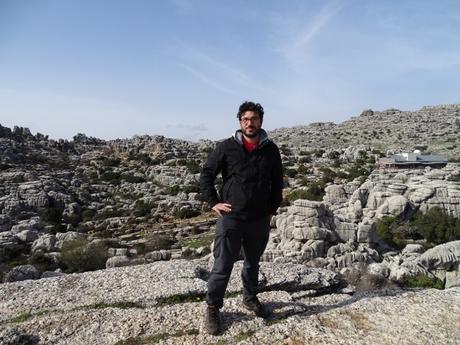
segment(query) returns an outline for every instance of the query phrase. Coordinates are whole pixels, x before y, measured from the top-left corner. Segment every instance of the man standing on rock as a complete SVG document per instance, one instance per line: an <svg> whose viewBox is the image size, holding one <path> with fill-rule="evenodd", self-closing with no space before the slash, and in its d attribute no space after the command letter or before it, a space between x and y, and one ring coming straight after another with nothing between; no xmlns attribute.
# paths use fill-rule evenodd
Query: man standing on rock
<svg viewBox="0 0 460 345"><path fill-rule="evenodd" d="M201 192L212 208L218 215L213 254L215 259L208 281L206 326L209 333L215 335L220 332L220 318L219 311L223 304L223 299L234 264L238 259L241 247L244 253L244 262L241 274L243 285L243 305L260 317L267 318L271 312L257 299L259 262L268 242L271 216L275 214L282 200L282 190L283 180L281 159L278 147L269 139L266 132L261 128L263 120L264 110L260 104L247 101L240 105L237 115L241 128L230 138L218 143L215 149L209 156L203 167L200 178ZM214 185L215 179L220 172L223 182L219 196Z"/></svg>

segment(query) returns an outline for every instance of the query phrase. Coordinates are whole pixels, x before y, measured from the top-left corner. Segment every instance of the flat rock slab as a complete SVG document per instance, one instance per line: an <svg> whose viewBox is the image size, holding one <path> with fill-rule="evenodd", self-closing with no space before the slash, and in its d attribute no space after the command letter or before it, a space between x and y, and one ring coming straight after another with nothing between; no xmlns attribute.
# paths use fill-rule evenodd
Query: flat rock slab
<svg viewBox="0 0 460 345"><path fill-rule="evenodd" d="M145 265L114 268L78 274L73 274L37 280L29 280L12 283L0 284L0 322L8 320L22 313L39 313L43 311L66 311L100 304L109 305L130 303L145 307L168 303L184 299L188 300L187 296L203 296L206 292L208 275L211 268L211 263L195 260L175 260L157 262ZM324 269L308 268L302 265L287 265L268 263L261 263L260 276L260 285L265 290L288 290L297 291L302 289L329 290L333 287L339 288L340 282L335 273ZM232 293L239 293L242 289L240 274L243 262L238 261L235 265L227 290Z"/></svg>
<svg viewBox="0 0 460 345"><path fill-rule="evenodd" d="M124 344L130 338L133 344L149 343L168 344L404 344L455 344L460 338L460 288L441 290L383 290L350 295L336 293L311 297L310 291L318 281L323 281L321 288L334 281L325 270L317 271L294 265L262 264L261 277L272 290L260 293L259 298L273 310L273 316L267 321L254 316L243 307L240 294L236 293L225 299L222 311L223 331L219 337L208 335L204 328L205 303L200 299L194 300L166 299L187 292L205 291L206 264L196 261L171 261L140 266L119 268L33 281L26 281L0 285L0 344L5 343L5 339L29 339L29 344ZM233 288L237 289L240 267L238 263L231 281ZM285 288L294 285L294 290Z"/></svg>

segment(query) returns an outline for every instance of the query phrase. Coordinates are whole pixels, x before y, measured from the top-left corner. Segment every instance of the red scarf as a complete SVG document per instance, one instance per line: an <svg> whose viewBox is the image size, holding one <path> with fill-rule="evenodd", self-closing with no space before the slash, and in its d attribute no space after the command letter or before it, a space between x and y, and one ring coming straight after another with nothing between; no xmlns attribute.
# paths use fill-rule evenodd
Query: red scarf
<svg viewBox="0 0 460 345"><path fill-rule="evenodd" d="M243 140L244 148L249 152L251 152L257 148L258 144L258 142L254 143L251 143L246 140L243 135Z"/></svg>

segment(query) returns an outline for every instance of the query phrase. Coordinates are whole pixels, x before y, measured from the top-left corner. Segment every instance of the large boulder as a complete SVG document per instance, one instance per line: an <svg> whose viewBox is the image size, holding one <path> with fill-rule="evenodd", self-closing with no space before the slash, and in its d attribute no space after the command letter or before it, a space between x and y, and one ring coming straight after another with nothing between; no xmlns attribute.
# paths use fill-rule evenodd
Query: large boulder
<svg viewBox="0 0 460 345"><path fill-rule="evenodd" d="M121 267L125 266L129 266L131 264L129 258L125 256L112 256L114 257L110 257L106 262L106 268Z"/></svg>
<svg viewBox="0 0 460 345"><path fill-rule="evenodd" d="M27 243L34 242L38 237L39 236L36 231L30 230L22 230L22 231L18 233L15 235L16 237L19 241Z"/></svg>
<svg viewBox="0 0 460 345"><path fill-rule="evenodd" d="M57 248L61 249L64 243L70 241L79 239L87 237L83 234L78 232L71 231L67 231L69 232L61 233L57 233L56 236L56 244L55 244Z"/></svg>
<svg viewBox="0 0 460 345"><path fill-rule="evenodd" d="M37 268L31 265L21 265L15 267L8 272L4 277L4 282L13 282L34 279L39 279L40 277L40 273Z"/></svg>
<svg viewBox="0 0 460 345"><path fill-rule="evenodd" d="M44 234L44 235L40 237L32 243L32 252L34 252L38 250L42 250L46 252L56 251L58 249L56 245L57 243L57 239L55 235L49 234Z"/></svg>
<svg viewBox="0 0 460 345"><path fill-rule="evenodd" d="M396 196L392 196L387 199L388 205L388 213L389 213L394 216L398 216L402 215L405 211L408 204L408 201L404 196L400 195L394 195Z"/></svg>
<svg viewBox="0 0 460 345"><path fill-rule="evenodd" d="M458 241L454 241L442 244L428 250L419 257L418 262L425 267L430 270L436 270L443 269L447 271L451 270L455 270L458 268L460 260L460 240Z"/></svg>

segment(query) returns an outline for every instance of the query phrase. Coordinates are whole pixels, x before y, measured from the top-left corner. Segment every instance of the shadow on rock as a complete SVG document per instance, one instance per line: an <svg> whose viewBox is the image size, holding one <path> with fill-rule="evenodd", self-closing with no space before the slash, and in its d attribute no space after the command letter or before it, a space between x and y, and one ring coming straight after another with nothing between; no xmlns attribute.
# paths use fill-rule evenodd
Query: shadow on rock
<svg viewBox="0 0 460 345"><path fill-rule="evenodd" d="M11 328L0 332L0 345L34 345L39 344L39 337L34 335L28 334L17 329Z"/></svg>

